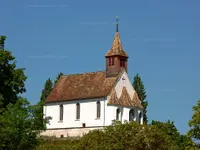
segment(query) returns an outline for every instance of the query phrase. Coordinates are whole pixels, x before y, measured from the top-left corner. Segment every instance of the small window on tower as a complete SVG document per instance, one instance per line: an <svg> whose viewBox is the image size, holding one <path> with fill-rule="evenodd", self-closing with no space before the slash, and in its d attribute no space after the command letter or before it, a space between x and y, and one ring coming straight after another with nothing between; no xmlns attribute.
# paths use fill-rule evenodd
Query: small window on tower
<svg viewBox="0 0 200 150"><path fill-rule="evenodd" d="M125 67L125 59L120 59L120 65L121 67Z"/></svg>
<svg viewBox="0 0 200 150"><path fill-rule="evenodd" d="M115 58L111 57L107 60L109 61L109 66L114 66L114 59Z"/></svg>
<svg viewBox="0 0 200 150"><path fill-rule="evenodd" d="M109 60L109 66L111 66L112 61L110 57Z"/></svg>
<svg viewBox="0 0 200 150"><path fill-rule="evenodd" d="M120 59L120 66L123 67L123 59Z"/></svg>
<svg viewBox="0 0 200 150"><path fill-rule="evenodd" d="M114 66L114 58L112 58L112 66Z"/></svg>

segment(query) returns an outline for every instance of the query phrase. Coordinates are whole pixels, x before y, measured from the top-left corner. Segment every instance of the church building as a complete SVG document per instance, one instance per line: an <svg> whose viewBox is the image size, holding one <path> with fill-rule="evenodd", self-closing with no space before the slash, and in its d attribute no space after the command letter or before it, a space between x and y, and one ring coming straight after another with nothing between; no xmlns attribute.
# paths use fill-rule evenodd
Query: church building
<svg viewBox="0 0 200 150"><path fill-rule="evenodd" d="M106 126L112 125L114 120L118 120L123 123L131 121L135 121L143 125L143 108L136 92L133 87L131 82L128 76L128 54L123 50L118 29L118 21L117 19L116 27L116 31L112 45L112 46L105 56L105 71L90 72L81 74L77 74L63 75L56 84L51 92L45 102L44 109L44 113L45 117L52 117L49 124L47 124L47 130L41 134L43 135L60 137L81 136L89 132L89 130L100 129Z"/></svg>

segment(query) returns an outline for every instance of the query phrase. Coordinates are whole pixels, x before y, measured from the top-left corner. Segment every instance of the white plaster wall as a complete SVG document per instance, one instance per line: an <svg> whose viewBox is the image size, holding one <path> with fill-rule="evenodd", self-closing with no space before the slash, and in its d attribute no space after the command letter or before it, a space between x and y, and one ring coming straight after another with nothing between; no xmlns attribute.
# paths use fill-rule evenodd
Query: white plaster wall
<svg viewBox="0 0 200 150"><path fill-rule="evenodd" d="M108 126L112 124L112 121L116 119L116 112L117 108L120 108L118 106L108 105L107 104L106 111L106 118L105 125Z"/></svg>
<svg viewBox="0 0 200 150"><path fill-rule="evenodd" d="M124 71L121 76L121 79L120 77L115 87L116 93L117 93L117 97L120 98L122 91L123 87L126 87L127 90L131 98L132 98L135 91L130 80L129 79L129 78L126 72ZM124 79L126 80L123 80Z"/></svg>
<svg viewBox="0 0 200 150"><path fill-rule="evenodd" d="M123 109L123 113L122 122L124 123L126 121L130 122L129 121L129 114L130 108L128 108L124 107Z"/></svg>
<svg viewBox="0 0 200 150"><path fill-rule="evenodd" d="M55 125L58 124L56 125L60 124L61 125L57 128L66 128L69 126L65 126L65 123L67 123L71 121L63 121L63 123L57 123L56 119L53 127L51 124L48 128L49 130L44 131L46 132L41 133L41 135L46 136L52 136L61 137L62 134L64 137L83 136L83 135L88 133L91 130L99 129L103 129L103 127L99 127L83 128L77 128L59 129L50 129L52 128L56 128ZM112 121L116 119L116 112L117 108L120 108L121 111L120 116L121 114L120 120L123 124L125 121L129 121L129 113L130 109L134 109L135 111L135 116L134 121L137 121L138 115L141 111L143 114L142 109L134 107L125 107L110 105L106 105L105 114L105 126L108 126L112 124ZM89 121L90 121L93 126L97 125L98 126L103 126L103 118L104 116L102 111L104 111L102 107L104 106L102 106L105 101L103 100L99 101L101 102L102 109L101 110L101 119L99 120L94 120L94 119L94 115L87 114L90 116L93 116L93 117L89 117L85 118L86 120L86 126ZM82 126L81 121L78 121L80 126L76 126L77 127L81 127ZM143 116L141 119L141 124L143 124ZM74 116L71 122L74 122L75 116ZM50 107L47 107L47 111L48 109ZM73 124L70 125L75 125L75 123ZM95 114L96 114L96 112L95 110ZM83 117L82 120L84 120ZM97 116L95 115L95 117ZM87 120L88 118L88 122Z"/></svg>
<svg viewBox="0 0 200 150"><path fill-rule="evenodd" d="M124 113L122 114L124 114L122 118L122 122L126 121L124 120L129 121L129 113L132 108L134 111L135 116L134 117L134 121L140 122L139 121L139 113L141 112L142 113L143 112L142 109L135 107L124 107L123 111L124 109ZM143 116L141 119L141 124L143 124Z"/></svg>
<svg viewBox="0 0 200 150"><path fill-rule="evenodd" d="M67 128L82 127L82 124L85 123L86 125L86 127L99 126L103 126L104 124L104 110L105 100L104 98L100 98L98 99L80 100L68 102L51 103L47 103L45 106L44 111L46 117L49 116L53 117L52 118L52 120L50 120L50 125L47 125L47 129L58 128ZM97 104L96 106L97 101L100 101L101 105L101 115L99 119L96 118L97 114L96 115L97 109ZM59 105L60 105L62 104L64 109L63 116L63 120L61 123L59 120ZM80 105L80 120L76 120L76 104L79 103Z"/></svg>
<svg viewBox="0 0 200 150"><path fill-rule="evenodd" d="M47 130L44 132L40 134L43 136L54 136L59 138L59 136L60 138L62 134L64 138L65 137L79 137L83 136L83 135L88 133L90 130L103 129L103 127L98 127L100 128L85 128L69 129L65 129L51 130Z"/></svg>
<svg viewBox="0 0 200 150"><path fill-rule="evenodd" d="M122 121L120 122L125 123L127 120L129 123L129 113L131 109L134 109L135 114L134 119L134 121L139 121L139 115L140 111L142 114L142 109L141 109L134 107L125 107L114 105L107 105L106 110L106 119L105 124L106 126L111 125L113 120L116 120L116 111L119 107L120 109L120 116L121 116L119 121ZM143 124L143 116L141 119L141 124Z"/></svg>

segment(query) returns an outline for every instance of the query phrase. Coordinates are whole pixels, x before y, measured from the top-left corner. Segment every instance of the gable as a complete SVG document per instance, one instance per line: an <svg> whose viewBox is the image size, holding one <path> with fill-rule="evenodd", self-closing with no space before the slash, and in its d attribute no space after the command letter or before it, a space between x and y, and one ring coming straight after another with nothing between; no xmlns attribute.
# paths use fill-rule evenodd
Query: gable
<svg viewBox="0 0 200 150"><path fill-rule="evenodd" d="M141 106L141 101L140 101L136 91L134 89L131 82L130 81L128 76L126 72L124 70L121 75L116 83L116 84L111 91L107 98L108 100L108 104L111 104L125 106L133 106L141 108L143 108L142 104Z"/></svg>
<svg viewBox="0 0 200 150"><path fill-rule="evenodd" d="M116 84L115 88L117 95L118 98L120 98L120 95L121 97L123 87L125 87L130 97L133 97L135 91L129 78L126 72L127 71L123 71L121 75Z"/></svg>

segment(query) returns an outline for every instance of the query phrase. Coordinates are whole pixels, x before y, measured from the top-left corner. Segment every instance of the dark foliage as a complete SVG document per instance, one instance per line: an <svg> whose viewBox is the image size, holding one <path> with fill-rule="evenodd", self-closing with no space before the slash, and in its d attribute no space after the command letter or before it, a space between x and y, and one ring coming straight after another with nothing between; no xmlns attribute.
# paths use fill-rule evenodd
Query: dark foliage
<svg viewBox="0 0 200 150"><path fill-rule="evenodd" d="M143 112L143 116L144 124L147 124L148 123L147 112L148 101L145 101L146 97L146 93L143 82L140 76L138 75L140 74L136 74L135 78L134 76L133 86L138 95L138 96L141 101L142 105L144 108Z"/></svg>

